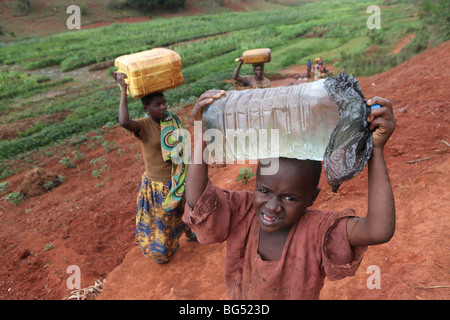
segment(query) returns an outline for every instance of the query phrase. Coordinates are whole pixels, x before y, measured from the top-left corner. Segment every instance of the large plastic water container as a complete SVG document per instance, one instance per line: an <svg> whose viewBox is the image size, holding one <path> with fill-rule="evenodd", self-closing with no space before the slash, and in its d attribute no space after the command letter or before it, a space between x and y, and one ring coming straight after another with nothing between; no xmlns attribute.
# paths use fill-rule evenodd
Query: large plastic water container
<svg viewBox="0 0 450 320"><path fill-rule="evenodd" d="M157 48L150 50L122 56L115 59L115 65L119 72L125 73L127 76L126 82L128 86L128 94L134 98L139 98L155 92L162 91L176 87L180 85L184 82L184 78L181 72L181 68L182 64L180 55L174 51L164 48Z"/></svg>
<svg viewBox="0 0 450 320"><path fill-rule="evenodd" d="M280 87L261 89L254 89L235 91L228 91L225 96L213 102L204 109L202 117L202 129L210 151L217 161L229 162L239 160L251 160L278 157L284 157L301 159L322 160L332 132L339 119L338 107L328 93L324 85L324 79L309 83Z"/></svg>
<svg viewBox="0 0 450 320"><path fill-rule="evenodd" d="M263 63L267 63L271 61L271 50L268 48L259 48L261 49L256 49L248 50L243 53L243 60L244 64L252 64Z"/></svg>

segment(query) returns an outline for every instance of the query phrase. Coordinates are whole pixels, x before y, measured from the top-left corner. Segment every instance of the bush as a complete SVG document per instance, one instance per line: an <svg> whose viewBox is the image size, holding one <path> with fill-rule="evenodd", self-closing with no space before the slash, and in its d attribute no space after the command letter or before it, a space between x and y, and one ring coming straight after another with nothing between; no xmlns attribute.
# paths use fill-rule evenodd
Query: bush
<svg viewBox="0 0 450 320"><path fill-rule="evenodd" d="M442 41L446 41L450 39L450 20L449 16L450 10L450 2L447 0L425 0L422 9L423 11L420 16L426 23L435 25L439 27L441 33Z"/></svg>

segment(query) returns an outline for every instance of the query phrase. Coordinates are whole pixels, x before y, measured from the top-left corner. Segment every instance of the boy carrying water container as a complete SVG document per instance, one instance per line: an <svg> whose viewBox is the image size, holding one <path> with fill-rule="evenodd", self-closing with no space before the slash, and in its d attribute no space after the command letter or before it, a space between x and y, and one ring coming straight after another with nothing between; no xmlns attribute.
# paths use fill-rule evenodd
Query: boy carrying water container
<svg viewBox="0 0 450 320"><path fill-rule="evenodd" d="M200 243L226 242L225 279L227 294L230 299L318 299L325 277L335 280L354 275L360 264L367 246L385 243L393 237L395 226L395 207L393 194L383 152L384 146L394 130L395 124L391 103L385 99L377 97L367 101L367 105L380 104L381 108L372 110L368 120L373 131L373 154L368 164L368 211L365 218L357 217L351 208L338 212L328 212L310 209L319 194L318 184L321 172L321 162L316 161L279 158L279 171L272 175L260 174L265 165L260 162L257 171L255 188L253 192L224 190L214 186L208 176L208 166L204 161L190 165L186 185L186 204L183 221L195 231ZM209 90L200 97L193 111L194 120L201 120L202 108L224 95L223 91ZM202 153L207 144L198 136L193 146Z"/></svg>

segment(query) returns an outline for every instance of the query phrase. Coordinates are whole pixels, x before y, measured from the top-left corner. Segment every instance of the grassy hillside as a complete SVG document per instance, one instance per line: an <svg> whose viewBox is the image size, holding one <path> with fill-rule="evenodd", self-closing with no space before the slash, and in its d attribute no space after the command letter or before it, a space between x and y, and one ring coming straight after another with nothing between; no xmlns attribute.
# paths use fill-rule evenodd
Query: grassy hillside
<svg viewBox="0 0 450 320"><path fill-rule="evenodd" d="M172 106L186 105L209 88L231 89L231 84L222 80L230 79L236 64L233 60L248 49L267 47L272 48L272 62L266 65L266 72L275 72L293 65L303 65L308 60L321 55L325 61L358 76L382 72L425 49L430 37L418 15L418 6L411 5L417 1L385 1L381 8L381 29L368 30L366 23L369 16L365 11L372 2L351 0L337 1L328 0L312 2L294 1L270 10L246 12L228 12L217 14L154 19L150 21L132 24L115 24L105 27L68 32L6 44L0 44L0 123L2 127L29 119L32 125L16 135L0 141L0 159L11 159L32 150L48 146L117 121L118 91L117 85L96 80L81 83L69 77L55 80L48 76L34 75L36 69L56 67L64 72L103 62L111 62L118 56L158 47L167 47L179 52L182 58L185 82L182 86L167 91L167 99ZM391 52L402 38L410 34L416 34L411 42L395 55ZM141 115L140 102L130 99L131 114L136 117ZM251 66L243 66L242 74L251 73ZM51 121L52 116L62 120ZM56 91L60 94L48 94Z"/></svg>

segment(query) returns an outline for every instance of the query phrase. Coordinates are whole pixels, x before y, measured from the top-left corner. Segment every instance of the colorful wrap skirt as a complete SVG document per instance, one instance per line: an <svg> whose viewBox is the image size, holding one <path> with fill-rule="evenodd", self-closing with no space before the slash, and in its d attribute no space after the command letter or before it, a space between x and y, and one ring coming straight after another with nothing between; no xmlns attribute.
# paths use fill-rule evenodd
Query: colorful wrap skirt
<svg viewBox="0 0 450 320"><path fill-rule="evenodd" d="M170 190L171 186L171 181L167 182L152 181L143 175L140 186L137 200L136 217L136 233L135 238L142 251L146 256L164 261L168 261L179 248L179 237L188 230L188 226L183 223L182 218L184 210L184 198L175 209L169 211L165 211L162 205Z"/></svg>

